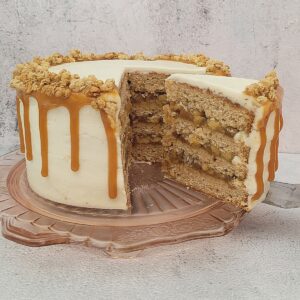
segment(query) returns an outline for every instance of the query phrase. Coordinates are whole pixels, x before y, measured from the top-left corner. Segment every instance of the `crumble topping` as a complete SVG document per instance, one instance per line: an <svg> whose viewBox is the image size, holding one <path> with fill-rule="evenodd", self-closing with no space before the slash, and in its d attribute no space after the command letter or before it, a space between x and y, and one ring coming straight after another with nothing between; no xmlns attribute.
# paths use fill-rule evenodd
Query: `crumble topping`
<svg viewBox="0 0 300 300"><path fill-rule="evenodd" d="M252 84L246 87L244 93L250 96L251 96L255 97L258 102L258 103L262 104L268 101L270 101L275 102L277 98L276 94L278 86L279 86L279 82L276 71L274 70L269 73L261 80L257 83Z"/></svg>
<svg viewBox="0 0 300 300"><path fill-rule="evenodd" d="M126 60L167 60L180 62L194 64L200 67L207 67L206 73L211 74L230 76L230 72L229 67L222 62L210 59L202 54L183 55L167 54L150 57L146 56L142 53L138 53L133 55L129 55L121 52L112 52L103 54L83 53L76 49L70 51L68 55L64 56L58 52L46 57L36 57L30 62L22 64L18 64L13 74L13 78L10 86L24 93L29 94L36 92L40 92L50 96L68 98L73 93L81 93L91 98L91 104L94 109L104 109L107 113L114 126L116 114L117 105L111 98L106 95L114 91L116 87L113 80L107 80L104 82L91 75L82 79L76 74L72 74L64 69L57 74L50 72L49 68L56 65L80 61L105 60L119 59Z"/></svg>
<svg viewBox="0 0 300 300"><path fill-rule="evenodd" d="M209 74L225 76L230 76L230 70L229 66L223 63L222 61L210 59L206 63L206 73Z"/></svg>

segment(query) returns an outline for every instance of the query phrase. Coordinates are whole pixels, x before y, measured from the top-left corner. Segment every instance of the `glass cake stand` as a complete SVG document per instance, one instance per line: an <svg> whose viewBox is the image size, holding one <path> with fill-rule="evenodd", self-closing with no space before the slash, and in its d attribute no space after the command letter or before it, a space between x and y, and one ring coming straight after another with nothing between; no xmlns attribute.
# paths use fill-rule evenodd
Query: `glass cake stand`
<svg viewBox="0 0 300 300"><path fill-rule="evenodd" d="M130 173L130 178L132 194L132 210L130 214L119 211L111 210L88 209L68 206L51 202L35 194L30 188L27 181L25 163L23 156L19 151L15 151L0 157L0 217L2 221L2 235L8 239L29 246L44 246L58 244L76 243L100 248L108 254L114 257L126 257L138 253L143 249L159 245L177 243L194 239L222 236L226 234L238 225L245 213L244 211L181 185L171 180L163 178L158 165L141 163L135 164Z"/></svg>

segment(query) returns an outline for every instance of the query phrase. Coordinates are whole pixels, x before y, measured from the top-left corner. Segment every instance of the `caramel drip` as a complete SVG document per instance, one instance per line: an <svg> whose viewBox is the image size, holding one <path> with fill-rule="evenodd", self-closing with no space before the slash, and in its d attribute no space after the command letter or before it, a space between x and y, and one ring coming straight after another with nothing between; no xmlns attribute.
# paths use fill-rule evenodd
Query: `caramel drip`
<svg viewBox="0 0 300 300"><path fill-rule="evenodd" d="M23 131L23 127L21 119L20 110L20 100L18 96L16 98L17 117L18 124L19 130L19 135L20 145L20 149L21 153L23 153L25 152L24 137Z"/></svg>
<svg viewBox="0 0 300 300"><path fill-rule="evenodd" d="M280 130L282 130L283 126L283 119L282 112L280 112Z"/></svg>
<svg viewBox="0 0 300 300"><path fill-rule="evenodd" d="M48 140L47 121L47 117L48 111L54 108L61 107L65 107L68 109L70 117L70 125L71 147L71 169L74 171L78 171L79 167L79 112L82 107L90 103L90 99L83 95L79 94L72 94L69 98L65 99L61 98L49 97L43 94L39 93L35 93L34 96L38 103L39 109L39 122L40 136L41 146L42 164L42 168L41 173L44 177L48 175Z"/></svg>
<svg viewBox="0 0 300 300"><path fill-rule="evenodd" d="M33 157L32 154L32 149L31 132L30 127L29 108L30 100L28 95L22 95L21 102L22 100L24 111L24 126L25 138L26 152L26 156L27 160L31 161Z"/></svg>
<svg viewBox="0 0 300 300"><path fill-rule="evenodd" d="M278 155L279 139L279 135L277 140L276 147L276 151L275 166L275 171L277 171L278 167ZM279 131L281 131L283 126L283 121L282 112L280 111L279 127Z"/></svg>
<svg viewBox="0 0 300 300"><path fill-rule="evenodd" d="M70 116L70 124L71 144L71 169L74 171L78 171L79 169L79 118L79 111L81 107L79 106L70 106L68 108Z"/></svg>
<svg viewBox="0 0 300 300"><path fill-rule="evenodd" d="M65 99L56 97L49 97L43 94L37 92L33 94L38 104L39 114L39 125L41 148L41 157L42 163L41 174L44 178L48 176L48 140L47 119L48 111L54 108L60 107L64 107L69 111L70 119L71 152L71 169L74 171L78 171L80 166L79 159L80 150L79 135L79 113L81 108L86 105L90 104L91 99L82 94L72 94L69 98ZM110 198L117 198L117 144L114 130L105 111L100 111L101 117L107 137L108 145L108 189ZM25 130L26 156L28 160L32 160L32 152L29 113L29 96L23 96L21 99L17 98L17 104L18 120L20 131L20 137L21 151L24 150L24 141L22 146L23 135L22 124L20 114L19 101L22 101L24 108L24 126Z"/></svg>
<svg viewBox="0 0 300 300"><path fill-rule="evenodd" d="M41 153L41 157L42 163L41 174L44 178L48 176L48 138L47 121L47 117L48 111L44 106L40 104L42 102L38 102L39 112L39 129L40 133Z"/></svg>
<svg viewBox="0 0 300 300"><path fill-rule="evenodd" d="M105 130L107 138L108 144L108 183L109 197L113 199L117 197L117 144L114 130L111 126L110 122L106 113L102 110L100 112L101 117Z"/></svg>
<svg viewBox="0 0 300 300"><path fill-rule="evenodd" d="M270 158L268 166L268 172L269 174L268 179L269 181L273 181L275 177L275 173L276 165L278 165L278 156L277 158L278 150L278 142L280 126L279 121L280 123L280 113L278 109L275 112L274 130L274 134L271 142L270 151Z"/></svg>
<svg viewBox="0 0 300 300"><path fill-rule="evenodd" d="M255 176L257 186L257 190L255 194L253 195L252 200L253 201L258 200L263 193L264 191L264 183L263 179L264 163L263 161L264 157L264 152L266 144L266 129L265 127L260 129L260 146L258 152L257 151L256 162L257 168Z"/></svg>
<svg viewBox="0 0 300 300"><path fill-rule="evenodd" d="M275 177L275 172L278 168L278 155L279 137L279 133L281 130L283 126L283 120L281 108L281 104L283 95L283 89L280 87L278 87L277 92L278 103L278 107L275 112L276 113L275 117L274 126L274 133L273 138L271 142L271 147L270 158L268 167L269 175L268 179L269 181L273 181Z"/></svg>
<svg viewBox="0 0 300 300"><path fill-rule="evenodd" d="M279 123L279 133L282 130L283 126L282 106L282 101L284 92L282 87L280 85L277 89L277 94L279 105L279 116L280 114ZM277 141L276 145L276 149L275 166L275 172L278 168L278 155L279 139L279 135Z"/></svg>

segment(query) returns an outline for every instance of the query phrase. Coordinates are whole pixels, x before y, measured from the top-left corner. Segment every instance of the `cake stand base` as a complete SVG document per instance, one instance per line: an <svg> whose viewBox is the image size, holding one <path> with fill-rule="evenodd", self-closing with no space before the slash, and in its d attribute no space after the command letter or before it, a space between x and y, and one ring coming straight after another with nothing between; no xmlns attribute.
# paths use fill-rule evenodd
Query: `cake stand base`
<svg viewBox="0 0 300 300"><path fill-rule="evenodd" d="M117 211L80 208L53 203L38 196L31 190L27 182L25 163L23 155L16 151L0 157L0 217L2 221L2 233L4 237L18 243L30 246L42 246L73 243L100 248L108 254L115 257L125 257L149 247L166 244L172 244L194 239L221 236L226 234L238 225L244 215L244 211L181 185L171 180L163 178L157 171L157 165L137 164L132 172L133 176L141 179L132 185L132 209L131 214Z"/></svg>

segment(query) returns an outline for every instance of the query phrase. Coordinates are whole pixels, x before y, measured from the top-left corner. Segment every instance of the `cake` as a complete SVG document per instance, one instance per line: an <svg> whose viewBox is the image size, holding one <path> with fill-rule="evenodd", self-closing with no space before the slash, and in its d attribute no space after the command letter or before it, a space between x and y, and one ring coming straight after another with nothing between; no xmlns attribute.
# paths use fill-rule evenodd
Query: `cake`
<svg viewBox="0 0 300 300"><path fill-rule="evenodd" d="M11 84L17 91L17 110L21 151L25 153L28 184L35 193L51 201L73 206L90 208L130 210L130 191L128 180L130 165L134 162L158 163L166 176L184 185L248 210L265 197L277 167L278 135L282 124L280 87L276 75L273 71L260 81L230 77L229 67L220 61L214 60L202 55L161 55L150 57L139 54L130 56L123 53L86 54L74 49L67 57L57 53L45 58L36 57L33 61L17 66Z"/></svg>

